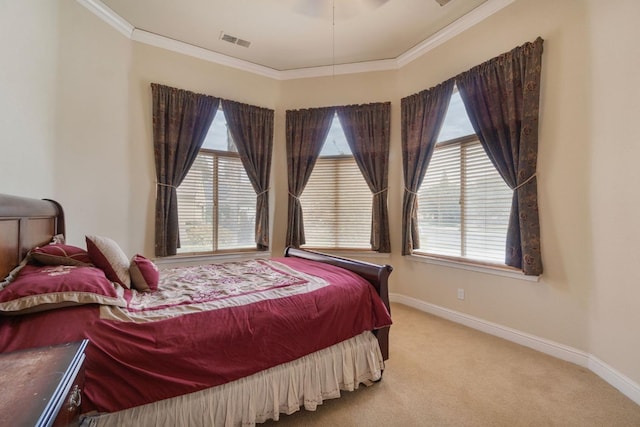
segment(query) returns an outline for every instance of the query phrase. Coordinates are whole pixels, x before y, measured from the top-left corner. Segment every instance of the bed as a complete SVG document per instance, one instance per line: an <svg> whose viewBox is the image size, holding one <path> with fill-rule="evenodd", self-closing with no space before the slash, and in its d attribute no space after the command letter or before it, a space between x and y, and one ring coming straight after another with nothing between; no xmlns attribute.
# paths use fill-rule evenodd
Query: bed
<svg viewBox="0 0 640 427"><path fill-rule="evenodd" d="M326 399L339 397L341 392L380 381L389 350L389 329L391 324L387 285L392 268L289 247L283 257L168 269L159 272L159 282L152 292L141 292L110 279L110 272L84 251L64 254L64 264L50 253L71 246L64 244L65 221L62 207L56 201L31 199L0 194L0 279L7 277L0 287L0 352L88 339L82 409L84 425L99 426L189 425L216 426L254 425L302 409L313 410Z"/></svg>

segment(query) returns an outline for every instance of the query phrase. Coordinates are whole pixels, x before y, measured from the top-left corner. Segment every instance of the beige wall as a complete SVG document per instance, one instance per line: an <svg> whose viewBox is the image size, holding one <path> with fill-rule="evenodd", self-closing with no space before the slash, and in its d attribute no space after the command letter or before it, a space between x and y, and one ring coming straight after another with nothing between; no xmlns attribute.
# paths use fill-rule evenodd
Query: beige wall
<svg viewBox="0 0 640 427"><path fill-rule="evenodd" d="M128 209L130 188L134 182L130 174L131 161L128 132L129 112L129 72L131 61L131 42L74 0L57 2L60 11L59 24L58 70L57 74L58 94L55 107L57 126L56 141L55 197L64 206L66 213L68 242L84 247L84 234L108 235L128 249L129 229L134 226L129 220Z"/></svg>
<svg viewBox="0 0 640 427"><path fill-rule="evenodd" d="M638 127L640 116L640 86L638 80L640 65L640 32L637 21L640 16L640 2L633 0L618 0L610 3L592 0L589 20L590 32L587 41L591 54L590 62L584 67L589 70L590 96L585 99L590 104L590 111L584 122L591 129L586 149L592 150L589 186L591 193L591 233L594 241L590 247L593 263L593 287L590 297L592 307L590 325L590 352L640 384L640 267L640 251L637 246L640 241L640 181Z"/></svg>
<svg viewBox="0 0 640 427"><path fill-rule="evenodd" d="M638 31L633 20L640 12L635 0L618 0L604 3L594 0L521 0L397 71L286 81L276 81L130 41L73 2L60 2L57 8L45 0L11 4L11 12L30 17L31 37L1 44L9 49L10 70L0 69L0 86L15 97L25 91L28 95L19 110L3 97L0 101L2 162L0 191L43 196L54 193L68 209L70 233L77 242L86 233L106 234L119 241L127 253L139 252L153 257L154 173L150 117L150 81L276 109L276 124L272 179L273 254L282 252L286 230L287 193L284 120L286 109L382 101L392 101L391 158L389 199L393 255L381 260L395 265L391 280L391 291L484 319L591 353L640 384L640 336L635 329L640 322L640 277L637 269L639 230L640 193L633 188L640 174L631 162L640 154L633 129L638 116L637 87L633 82L638 69ZM538 171L544 274L538 283L414 262L399 256L402 183L400 140L400 98L429 87L538 36L545 38L543 63ZM30 179L23 181L24 169L7 162L4 154L23 156L25 151L36 156ZM40 52L40 46L55 47L59 40L57 55ZM26 114L37 117L35 128L21 118ZM466 300L456 300L457 287L466 289ZM26 143L18 150L12 140L17 138ZM32 82L40 84L40 91L31 89ZM0 5L3 18L7 2ZM48 161L56 159L55 171Z"/></svg>
<svg viewBox="0 0 640 427"><path fill-rule="evenodd" d="M0 122L0 192L41 198L54 196L54 165L52 160L55 152L55 121L58 26L58 9L55 3L33 0L18 1L0 1Z"/></svg>

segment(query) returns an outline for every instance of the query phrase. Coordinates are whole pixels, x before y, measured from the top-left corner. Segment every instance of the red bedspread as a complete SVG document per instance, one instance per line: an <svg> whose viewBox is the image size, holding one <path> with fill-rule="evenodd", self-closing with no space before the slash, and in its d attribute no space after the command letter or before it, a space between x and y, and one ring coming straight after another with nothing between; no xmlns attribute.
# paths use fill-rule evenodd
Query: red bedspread
<svg viewBox="0 0 640 427"><path fill-rule="evenodd" d="M89 305L0 319L0 351L5 352L30 347L56 344L88 338L84 410L116 411L222 384L295 359L350 338L365 331L380 328L392 324L388 312L370 284L355 274L333 266L295 258L277 258L277 262L306 274L323 278L314 282L290 275L276 264L261 269L281 277L282 283L275 285L258 285L255 293L229 279L214 290L204 292L199 284L195 295L171 291L177 299L175 312L165 304L138 298L134 293L128 294L129 308L122 313L132 316L118 321L103 307Z"/></svg>

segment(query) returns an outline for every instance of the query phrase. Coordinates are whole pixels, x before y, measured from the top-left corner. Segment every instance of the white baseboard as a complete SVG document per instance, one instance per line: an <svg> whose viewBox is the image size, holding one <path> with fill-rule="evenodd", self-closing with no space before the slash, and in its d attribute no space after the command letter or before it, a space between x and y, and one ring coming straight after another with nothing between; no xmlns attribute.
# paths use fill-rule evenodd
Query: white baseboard
<svg viewBox="0 0 640 427"><path fill-rule="evenodd" d="M640 386L632 380L596 357L580 350L514 329L475 317L400 294L390 293L390 301L400 303L419 310L507 340L589 369L636 403L640 405Z"/></svg>
<svg viewBox="0 0 640 427"><path fill-rule="evenodd" d="M640 385L636 383L612 367L593 355L590 355L588 369L593 372L637 404L640 405Z"/></svg>

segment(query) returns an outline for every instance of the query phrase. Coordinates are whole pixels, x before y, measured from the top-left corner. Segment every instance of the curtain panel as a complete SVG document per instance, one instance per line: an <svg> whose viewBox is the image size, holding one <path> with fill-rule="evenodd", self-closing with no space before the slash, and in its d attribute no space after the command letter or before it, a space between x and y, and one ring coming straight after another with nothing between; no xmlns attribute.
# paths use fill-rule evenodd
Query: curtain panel
<svg viewBox="0 0 640 427"><path fill-rule="evenodd" d="M305 243L303 216L301 204L299 198L305 188L329 131L336 108L314 108L316 109L286 110L286 141L288 184L288 218L286 242L286 246L299 247Z"/></svg>
<svg viewBox="0 0 640 427"><path fill-rule="evenodd" d="M537 166L539 98L543 40L539 37L535 42L525 44L456 76L457 86L474 129L488 156L506 183L514 191L507 234L505 264L521 269L527 275L539 275L543 272L541 256L536 172Z"/></svg>
<svg viewBox="0 0 640 427"><path fill-rule="evenodd" d="M419 240L417 210L417 193L423 180L447 111L454 85L454 80L450 79L432 88L401 99L401 137L404 183L402 219L402 255L410 255L414 248L419 248Z"/></svg>
<svg viewBox="0 0 640 427"><path fill-rule="evenodd" d="M218 108L220 100L214 97L152 83L152 117L154 152L157 184L156 193L155 226L155 256L168 256L175 255L180 244L179 238L177 194L176 189L182 182L193 163L202 145Z"/></svg>
<svg viewBox="0 0 640 427"><path fill-rule="evenodd" d="M358 166L373 195L372 205L371 244L371 249L383 253L391 252L389 232L388 199L388 172L390 137L390 118L391 106L390 102L345 106L336 108L340 122L351 150Z"/></svg>
<svg viewBox="0 0 640 427"><path fill-rule="evenodd" d="M222 100L222 106L230 132L238 150L239 155L253 188L257 195L256 206L255 240L258 250L266 250L269 246L269 189L270 173L273 143L274 121L274 111L272 110L226 100Z"/></svg>

